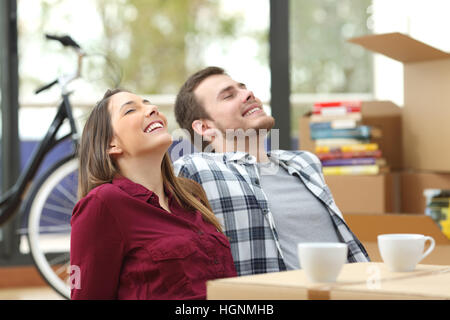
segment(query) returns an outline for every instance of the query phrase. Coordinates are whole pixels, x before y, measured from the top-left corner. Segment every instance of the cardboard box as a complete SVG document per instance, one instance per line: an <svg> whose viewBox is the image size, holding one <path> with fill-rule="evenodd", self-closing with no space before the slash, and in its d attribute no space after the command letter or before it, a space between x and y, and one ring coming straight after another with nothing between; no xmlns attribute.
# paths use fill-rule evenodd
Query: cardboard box
<svg viewBox="0 0 450 320"><path fill-rule="evenodd" d="M403 140L403 164L406 169L424 170L446 172L450 172L450 149L446 141L450 135L450 54L437 49L401 33L390 33L386 34L371 35L350 39L352 43L358 44L374 52L383 54L404 64L404 103L402 132Z"/></svg>
<svg viewBox="0 0 450 320"><path fill-rule="evenodd" d="M400 181L398 173L385 173L387 174L369 175L358 175L338 176L330 175L325 177L326 182L331 191L337 205L341 212L345 214L349 213L364 214L380 214L400 211Z"/></svg>
<svg viewBox="0 0 450 320"><path fill-rule="evenodd" d="M424 195L424 189L443 189L450 190L450 174L441 173L419 172L403 172L400 174L401 196L401 211L399 212L418 214L425 214L426 198Z"/></svg>
<svg viewBox="0 0 450 320"><path fill-rule="evenodd" d="M373 299L450 299L450 266L418 265L415 271L406 273L395 273L389 272L383 263L351 263L343 266L336 283L324 284L315 284L308 281L303 270L298 270L215 280L207 282L207 299L212 300L220 299L245 300L314 299L352 300Z"/></svg>
<svg viewBox="0 0 450 320"><path fill-rule="evenodd" d="M412 233L423 234L435 238L436 248L423 260L419 263L425 264L442 265L450 265L450 241L441 231L436 223L429 216L421 215L394 214L382 215L370 215L344 214L345 221L352 231L362 243L366 249L372 262L378 262L382 261L378 248L377 239L377 235L389 233Z"/></svg>
<svg viewBox="0 0 450 320"><path fill-rule="evenodd" d="M403 165L402 158L402 109L390 101L364 101L361 106L362 120L362 124L372 126L380 132L381 136L376 138L372 138L371 141L378 144L380 149L389 167L394 170L401 169ZM309 114L300 118L299 127L299 149L309 151L315 153L315 142L310 138L309 119Z"/></svg>

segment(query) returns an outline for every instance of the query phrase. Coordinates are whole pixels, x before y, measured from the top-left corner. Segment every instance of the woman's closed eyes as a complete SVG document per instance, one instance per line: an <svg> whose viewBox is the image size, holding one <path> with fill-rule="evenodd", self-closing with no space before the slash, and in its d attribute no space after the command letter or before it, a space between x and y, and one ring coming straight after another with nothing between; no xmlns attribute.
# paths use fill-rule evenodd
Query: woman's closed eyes
<svg viewBox="0 0 450 320"><path fill-rule="evenodd" d="M135 108L140 106L134 101L129 101L125 103L124 103L120 109L121 109L127 106L128 104L129 106L133 105L135 107L131 107L125 111L124 115L126 115L136 110L137 109ZM145 99L143 99L142 102L142 104L147 105L151 105L151 102L149 100Z"/></svg>

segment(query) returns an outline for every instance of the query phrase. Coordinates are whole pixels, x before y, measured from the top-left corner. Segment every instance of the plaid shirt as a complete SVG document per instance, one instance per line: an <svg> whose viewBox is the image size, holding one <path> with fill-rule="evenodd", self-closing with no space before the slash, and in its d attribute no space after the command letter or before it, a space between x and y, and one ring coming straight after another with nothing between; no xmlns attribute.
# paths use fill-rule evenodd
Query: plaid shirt
<svg viewBox="0 0 450 320"><path fill-rule="evenodd" d="M213 210L215 214L224 227L225 234L229 237L237 274L244 275L282 271L286 269L276 227L274 223L273 216L268 207L268 201L260 185L260 178L255 157L243 152L229 152L227 153L194 153L183 157L174 162L174 168L177 175L186 177L196 181L203 186ZM324 204L331 216L339 238L348 245L348 262L368 262L369 258L365 248L351 231L344 221L342 214L336 205L322 174L320 161L314 154L304 151L289 151L278 150L267 153L269 157L293 175L299 178L312 193Z"/></svg>

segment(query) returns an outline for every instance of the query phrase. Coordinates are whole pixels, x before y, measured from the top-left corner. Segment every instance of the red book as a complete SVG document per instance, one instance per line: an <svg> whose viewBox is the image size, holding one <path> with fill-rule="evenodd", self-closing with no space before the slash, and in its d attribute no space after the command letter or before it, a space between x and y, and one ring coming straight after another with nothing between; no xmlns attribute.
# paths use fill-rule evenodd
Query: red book
<svg viewBox="0 0 450 320"><path fill-rule="evenodd" d="M322 102L318 102L314 103L314 107L337 107L342 106L357 107L361 108L362 104L362 101L354 100L356 101L338 101Z"/></svg>
<svg viewBox="0 0 450 320"><path fill-rule="evenodd" d="M317 155L321 161L337 159L363 158L380 158L382 154L381 150L375 150L373 151L362 151L342 152L338 151L323 153L318 153Z"/></svg>

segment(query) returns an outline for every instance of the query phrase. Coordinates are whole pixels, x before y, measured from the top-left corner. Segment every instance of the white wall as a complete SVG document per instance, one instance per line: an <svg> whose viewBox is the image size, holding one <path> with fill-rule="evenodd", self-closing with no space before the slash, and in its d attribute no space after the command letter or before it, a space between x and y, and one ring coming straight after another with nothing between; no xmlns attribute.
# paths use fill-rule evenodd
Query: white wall
<svg viewBox="0 0 450 320"><path fill-rule="evenodd" d="M401 32L444 51L450 51L450 38L449 34L450 26L450 1L446 0L373 0L372 10L373 14L373 33ZM401 63L386 57L379 54L374 54L374 92L376 99L383 100L390 100L403 107L403 67Z"/></svg>

